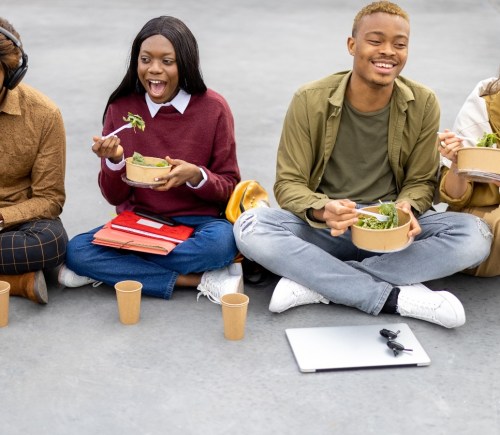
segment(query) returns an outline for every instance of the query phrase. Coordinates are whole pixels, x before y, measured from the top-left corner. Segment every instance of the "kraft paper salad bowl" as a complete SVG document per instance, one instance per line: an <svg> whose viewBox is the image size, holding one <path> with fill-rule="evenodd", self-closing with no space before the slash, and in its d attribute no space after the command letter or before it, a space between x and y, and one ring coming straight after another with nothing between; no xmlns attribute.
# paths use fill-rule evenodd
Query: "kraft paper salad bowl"
<svg viewBox="0 0 500 435"><path fill-rule="evenodd" d="M407 247L412 241L408 236L410 225L411 216L396 208L398 219L398 226L386 229L376 229L360 227L358 223L351 227L352 243L359 248L364 250L383 253L386 252L393 252L401 250ZM371 206L360 209L360 211L365 210L376 213L380 213L379 206ZM363 215L360 212L360 219Z"/></svg>
<svg viewBox="0 0 500 435"><path fill-rule="evenodd" d="M125 158L126 166L126 179L132 182L147 184L162 184L165 182L159 181L155 181L155 178L165 176L171 171L171 167L163 158L149 157L142 157L140 164L133 157Z"/></svg>
<svg viewBox="0 0 500 435"><path fill-rule="evenodd" d="M460 149L457 154L457 163L458 171L466 176L471 175L471 179L475 175L482 176L493 179L500 179L500 149L496 148L478 147L466 147Z"/></svg>

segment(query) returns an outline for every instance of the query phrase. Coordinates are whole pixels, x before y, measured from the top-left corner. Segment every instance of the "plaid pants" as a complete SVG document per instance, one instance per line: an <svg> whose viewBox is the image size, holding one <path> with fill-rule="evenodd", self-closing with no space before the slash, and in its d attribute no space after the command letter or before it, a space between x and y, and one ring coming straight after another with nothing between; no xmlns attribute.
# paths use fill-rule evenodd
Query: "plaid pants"
<svg viewBox="0 0 500 435"><path fill-rule="evenodd" d="M53 268L63 263L65 258L68 239L67 234L60 219L44 219L27 222L16 226L7 228L0 232L0 274L12 275Z"/></svg>

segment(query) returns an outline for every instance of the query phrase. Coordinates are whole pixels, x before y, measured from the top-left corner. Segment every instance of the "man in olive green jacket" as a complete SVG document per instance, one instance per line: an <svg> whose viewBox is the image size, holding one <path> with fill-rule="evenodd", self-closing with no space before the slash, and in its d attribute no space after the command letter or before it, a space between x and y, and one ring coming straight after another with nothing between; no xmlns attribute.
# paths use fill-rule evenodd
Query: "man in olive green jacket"
<svg viewBox="0 0 500 435"><path fill-rule="evenodd" d="M408 56L409 20L406 12L393 3L382 1L365 6L356 16L347 47L354 60L352 71L335 74L302 87L294 96L286 115L278 152L277 173L274 192L281 209L259 208L243 212L233 228L240 253L281 277L274 291L269 308L273 312L281 312L300 305L331 302L354 307L374 315L384 312L421 319L449 328L465 324L464 308L458 299L448 291L432 291L420 282L444 277L480 263L489 253L492 238L485 223L477 218L459 213L438 213L430 209L437 184L438 154L436 133L439 126L439 107L433 92L423 86L399 76ZM373 252L359 249L352 243L350 227L358 222L358 208L381 201L395 203L411 220L407 246L399 252Z"/></svg>
<svg viewBox="0 0 500 435"><path fill-rule="evenodd" d="M352 72L341 72L304 86L296 93L289 107L278 152L277 178L275 188L275 194L280 206L306 219L306 209L322 209L331 199L318 191L328 162L332 156L341 123L341 114L347 88ZM439 164L439 155L436 148L436 133L439 127L439 107L434 93L427 88L412 81L399 77L395 79L393 95L388 106L389 111L387 156L389 165L394 177L398 202L406 200L418 214L425 212L431 207L435 189L437 184L437 171ZM359 178L374 181L371 173L358 173L358 159L351 163L353 170L353 181L360 184ZM372 202L376 197L367 196L362 199ZM371 143L366 143L366 151L370 152ZM308 172L303 172L306 161ZM307 142L310 146L304 147Z"/></svg>

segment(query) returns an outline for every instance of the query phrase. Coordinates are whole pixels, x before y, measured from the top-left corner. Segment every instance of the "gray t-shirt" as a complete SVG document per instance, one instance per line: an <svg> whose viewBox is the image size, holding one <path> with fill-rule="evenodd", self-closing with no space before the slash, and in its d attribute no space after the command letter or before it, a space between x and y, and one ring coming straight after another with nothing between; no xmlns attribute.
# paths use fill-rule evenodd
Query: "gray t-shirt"
<svg viewBox="0 0 500 435"><path fill-rule="evenodd" d="M328 163L318 190L333 199L341 199L346 198L361 203L372 203L380 200L384 201L395 200L397 196L396 182L388 160L388 128L390 105L378 111L366 113L357 111L344 100L339 130L332 155Z"/></svg>

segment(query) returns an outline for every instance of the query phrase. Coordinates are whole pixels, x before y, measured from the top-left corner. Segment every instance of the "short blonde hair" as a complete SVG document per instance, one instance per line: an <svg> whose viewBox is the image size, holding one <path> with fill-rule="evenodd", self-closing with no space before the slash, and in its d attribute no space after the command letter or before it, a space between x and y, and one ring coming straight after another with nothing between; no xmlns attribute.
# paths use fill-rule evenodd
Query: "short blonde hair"
<svg viewBox="0 0 500 435"><path fill-rule="evenodd" d="M394 15L399 16L409 22L409 15L401 8L397 5L388 1L378 1L370 4L362 8L357 14L354 20L352 31L353 38L356 34L359 23L362 18L369 15L380 12Z"/></svg>

